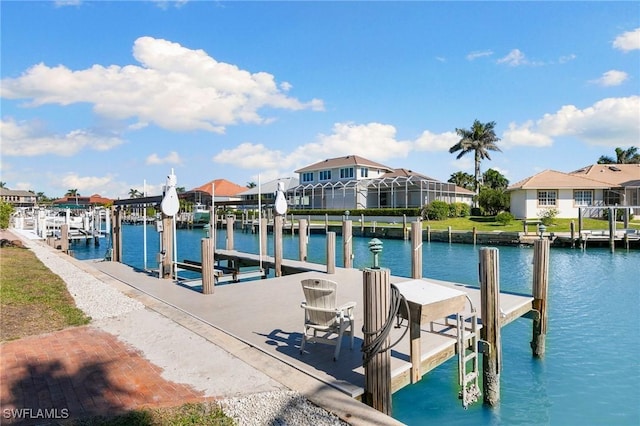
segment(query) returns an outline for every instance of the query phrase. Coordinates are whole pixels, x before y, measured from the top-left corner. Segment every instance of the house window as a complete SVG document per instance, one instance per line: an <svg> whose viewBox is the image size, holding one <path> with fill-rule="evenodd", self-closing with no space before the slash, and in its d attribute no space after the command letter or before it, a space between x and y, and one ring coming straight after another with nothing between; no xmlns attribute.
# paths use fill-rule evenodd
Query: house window
<svg viewBox="0 0 640 426"><path fill-rule="evenodd" d="M319 172L319 180L331 180L331 170L324 170Z"/></svg>
<svg viewBox="0 0 640 426"><path fill-rule="evenodd" d="M364 167L360 169L360 177L366 178L367 176L368 178L368 168L364 168Z"/></svg>
<svg viewBox="0 0 640 426"><path fill-rule="evenodd" d="M341 168L340 171L340 178L342 179L349 178L353 178L354 176L354 169L352 168Z"/></svg>
<svg viewBox="0 0 640 426"><path fill-rule="evenodd" d="M313 180L313 172L306 172L302 174L302 182L312 182Z"/></svg>
<svg viewBox="0 0 640 426"><path fill-rule="evenodd" d="M556 204L557 192L554 190L544 190L542 191L538 191L538 205L541 206L555 206Z"/></svg>
<svg viewBox="0 0 640 426"><path fill-rule="evenodd" d="M574 190L574 202L576 206L591 206L593 203L593 191L589 190Z"/></svg>

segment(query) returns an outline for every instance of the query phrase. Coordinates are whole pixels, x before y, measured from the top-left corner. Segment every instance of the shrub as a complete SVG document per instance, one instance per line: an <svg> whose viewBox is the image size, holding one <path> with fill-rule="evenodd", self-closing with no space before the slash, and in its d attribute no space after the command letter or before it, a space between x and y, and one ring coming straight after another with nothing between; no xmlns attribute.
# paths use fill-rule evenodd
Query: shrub
<svg viewBox="0 0 640 426"><path fill-rule="evenodd" d="M515 218L511 213L507 212L502 212L495 216L496 223L497 222L504 226L509 225Z"/></svg>
<svg viewBox="0 0 640 426"><path fill-rule="evenodd" d="M450 212L449 216L454 217L465 217L469 216L470 210L470 206L465 203L458 202L450 204Z"/></svg>
<svg viewBox="0 0 640 426"><path fill-rule="evenodd" d="M555 208L545 208L547 209L543 209L537 214L540 219L543 225L548 226L552 225L554 224L554 220L557 216L559 214L559 210Z"/></svg>
<svg viewBox="0 0 640 426"><path fill-rule="evenodd" d="M432 220L444 220L449 217L450 209L449 204L443 201L436 200L432 202L426 207L425 214L426 218Z"/></svg>
<svg viewBox="0 0 640 426"><path fill-rule="evenodd" d="M616 221L623 221L624 219L624 210L620 209L616 209L616 211L615 215ZM610 210L607 209L603 210L603 219L608 220L609 218L609 211ZM629 215L627 219L632 220L634 216L629 210Z"/></svg>
<svg viewBox="0 0 640 426"><path fill-rule="evenodd" d="M2 201L0 201L0 229L7 229L10 221L10 217L14 210L14 208L12 204Z"/></svg>

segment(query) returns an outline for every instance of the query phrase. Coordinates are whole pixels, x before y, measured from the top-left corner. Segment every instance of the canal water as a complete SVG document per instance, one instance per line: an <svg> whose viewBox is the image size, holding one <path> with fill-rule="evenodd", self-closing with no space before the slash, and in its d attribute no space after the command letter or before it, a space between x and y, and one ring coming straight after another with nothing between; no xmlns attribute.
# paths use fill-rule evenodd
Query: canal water
<svg viewBox="0 0 640 426"><path fill-rule="evenodd" d="M405 387L393 395L393 417L410 425L640 425L640 251L617 250L613 255L606 249L589 248L585 251L578 249L552 249L550 257L549 300L549 325L544 359L534 359L530 353L531 320L518 319L502 329L503 361L501 376L501 401L498 407L488 408L478 402L465 411L457 398L457 366L455 358L427 374L419 383ZM426 242L423 246L423 275L427 277L477 286L478 248L471 245ZM499 247L501 290L531 294L533 250L529 248ZM384 245L380 265L390 268L393 275L410 276L411 243L403 240L383 240ZM123 255L125 263L141 269L143 265L143 226L123 226ZM200 239L206 237L206 230L177 230L178 259L200 260ZM109 243L101 240L101 246L73 244L74 255L79 259L104 258ZM371 266L372 257L368 250L368 239L354 238L354 267ZM308 251L310 262L324 263L325 259L325 235L311 235ZM235 231L235 249L255 253L259 251L258 235ZM154 269L159 243L154 226L147 226L147 266ZM286 234L283 239L284 258L298 258L298 238ZM337 236L336 265L342 266L341 238ZM218 230L216 247L225 248L225 231ZM273 242L269 234L268 255L273 254Z"/></svg>

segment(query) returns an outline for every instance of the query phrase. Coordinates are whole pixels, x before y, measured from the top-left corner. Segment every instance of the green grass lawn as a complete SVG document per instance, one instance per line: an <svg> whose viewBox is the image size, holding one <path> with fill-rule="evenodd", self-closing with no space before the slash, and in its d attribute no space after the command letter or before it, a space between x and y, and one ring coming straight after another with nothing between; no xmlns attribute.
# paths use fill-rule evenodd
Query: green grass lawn
<svg viewBox="0 0 640 426"><path fill-rule="evenodd" d="M424 229L428 226L434 231L443 230L447 230L449 226L455 231L472 231L474 226L478 232L490 232L494 231L509 232L522 232L524 228L521 220L514 220L510 224L505 225L495 222L494 217L488 216L473 216L475 217L455 218L450 218L442 221L430 220L424 220L422 223ZM577 219L554 219L553 225L547 227L547 232L570 232L571 221L574 221L576 233L578 229L578 220ZM608 229L609 225L607 220L583 218L583 230L597 230ZM402 218L400 217L393 223L378 222L376 226L385 227L402 227ZM630 228L640 229L640 220L638 219L629 223ZM623 222L617 222L616 229L623 229ZM535 225L528 225L529 232L535 232ZM372 222L367 221L365 216L365 226L369 227L372 226ZM330 222L331 225L340 225L342 222ZM354 227L359 225L356 219L353 224ZM324 224L324 222L313 221L314 225L320 223Z"/></svg>

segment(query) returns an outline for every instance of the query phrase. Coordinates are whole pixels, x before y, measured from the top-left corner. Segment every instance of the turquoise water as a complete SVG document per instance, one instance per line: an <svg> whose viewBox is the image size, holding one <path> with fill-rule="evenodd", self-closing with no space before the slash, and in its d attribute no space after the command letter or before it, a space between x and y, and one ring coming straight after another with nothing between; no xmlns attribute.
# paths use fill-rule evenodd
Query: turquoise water
<svg viewBox="0 0 640 426"><path fill-rule="evenodd" d="M550 260L549 297L549 327L544 360L533 359L530 348L531 320L519 319L502 329L503 363L501 378L501 402L497 408L486 408L479 402L464 411L458 399L456 360L452 360L424 376L421 382L398 391L393 398L393 417L410 425L575 425L640 425L640 267L640 252L619 250L612 255L607 249L590 249L583 251L576 249L552 249ZM426 242L423 247L424 277L477 285L478 246ZM531 294L532 249L527 248L499 247L501 290ZM385 239L380 264L390 268L393 275L410 276L410 242ZM143 267L142 226L123 226L124 262L136 267ZM200 259L200 239L206 236L204 230L178 230L178 258ZM354 267L371 266L371 258L366 239L354 238ZM325 235L312 235L309 244L309 261L321 263L325 261ZM258 253L257 235L235 232L235 249ZM77 258L104 258L106 245L100 247L77 245L72 247ZM284 235L283 250L285 258L298 259L298 238ZM153 227L148 227L148 261L153 267L159 239ZM336 265L342 266L341 240L338 235ZM225 247L225 232L217 232L217 248ZM273 244L269 235L268 252L272 254Z"/></svg>

